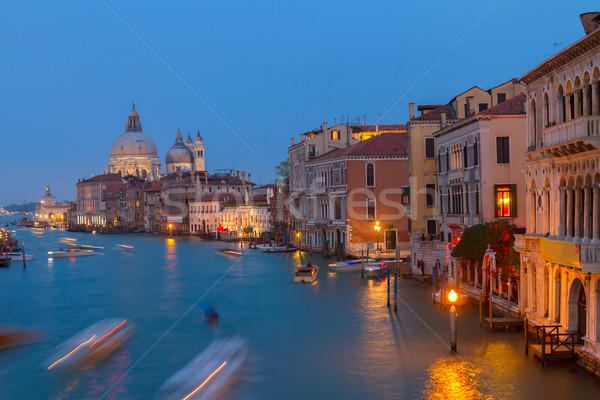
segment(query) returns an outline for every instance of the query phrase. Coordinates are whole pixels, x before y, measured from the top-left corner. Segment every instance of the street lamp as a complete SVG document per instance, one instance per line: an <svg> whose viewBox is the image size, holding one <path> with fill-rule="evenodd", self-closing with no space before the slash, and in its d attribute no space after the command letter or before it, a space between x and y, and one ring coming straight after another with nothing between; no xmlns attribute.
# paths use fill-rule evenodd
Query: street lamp
<svg viewBox="0 0 600 400"><path fill-rule="evenodd" d="M379 256L379 236L378 236L380 229L379 221L376 221L374 229L376 230L377 234L376 233L377 241L377 245L376 250L377 248L377 253Z"/></svg>
<svg viewBox="0 0 600 400"><path fill-rule="evenodd" d="M172 237L172 224L170 223L169 222L168 227L170 231L170 237Z"/></svg>
<svg viewBox="0 0 600 400"><path fill-rule="evenodd" d="M300 232L297 232L298 248L300 253L301 249L300 236L301 235Z"/></svg>
<svg viewBox="0 0 600 400"><path fill-rule="evenodd" d="M452 291L448 294L448 298L451 303L450 314L450 318L451 340L451 351L456 354L457 348L457 336L456 332L457 324L457 316L456 309L454 304L457 299L457 295L454 290L450 290Z"/></svg>

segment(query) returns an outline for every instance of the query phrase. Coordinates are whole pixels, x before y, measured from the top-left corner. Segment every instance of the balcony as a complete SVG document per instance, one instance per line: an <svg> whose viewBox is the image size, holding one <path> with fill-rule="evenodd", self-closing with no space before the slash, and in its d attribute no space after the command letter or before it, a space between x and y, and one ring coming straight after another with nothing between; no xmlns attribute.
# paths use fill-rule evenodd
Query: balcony
<svg viewBox="0 0 600 400"><path fill-rule="evenodd" d="M332 222L332 220L328 218L317 218L314 220L314 224L317 225L323 225L330 226Z"/></svg>
<svg viewBox="0 0 600 400"><path fill-rule="evenodd" d="M462 182L464 178L464 171L461 169L455 169L457 170L452 170L448 173L447 178L448 176L448 182L451 183Z"/></svg>
<svg viewBox="0 0 600 400"><path fill-rule="evenodd" d="M600 246L596 244L580 244L580 261L582 272L587 273L600 273Z"/></svg>
<svg viewBox="0 0 600 400"><path fill-rule="evenodd" d="M600 116L586 116L584 117L579 117L572 120L548 127L543 130L543 146L549 146L568 141L574 139L595 136L600 136L600 129L599 124L600 120Z"/></svg>

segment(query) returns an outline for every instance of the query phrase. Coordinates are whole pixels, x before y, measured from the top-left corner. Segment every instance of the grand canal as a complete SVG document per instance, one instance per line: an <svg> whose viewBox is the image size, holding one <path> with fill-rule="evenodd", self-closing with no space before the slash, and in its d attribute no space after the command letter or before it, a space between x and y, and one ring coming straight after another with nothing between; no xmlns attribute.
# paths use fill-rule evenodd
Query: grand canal
<svg viewBox="0 0 600 400"><path fill-rule="evenodd" d="M247 249L242 257L231 257L215 250L225 244L180 237L172 239L151 235L90 235L47 230L42 237L35 237L28 231L17 231L17 236L25 240L27 251L37 257L23 270L21 263L13 263L9 269L0 270L0 322L43 331L40 341L0 352L0 399L143 399L156 398L159 386L205 347L215 337L238 334L248 339L248 357L237 381L227 390L227 399L292 399L325 398L335 399L424 398L438 399L523 398L557 399L595 397L600 390L596 377L570 366L541 367L540 363L523 354L522 332L500 332L492 334L478 325L477 309L471 306L459 310L458 356L451 356L448 345L448 312L430 303L430 287L410 278L399 282L400 303L397 314L386 307L386 282L363 280L355 274L329 274L325 261L316 256L308 258L321 267L316 285L294 285L293 270L309 259L303 254L271 255ZM48 371L43 363L60 343L98 320L120 316L138 324L136 334L106 362L71 373ZM105 247L102 253L88 257L49 260L45 253L60 246L60 237L71 236L81 242ZM201 297L217 306L222 317L222 324L213 330L204 324L196 304ZM135 246L133 252L121 252L114 244L126 242Z"/></svg>

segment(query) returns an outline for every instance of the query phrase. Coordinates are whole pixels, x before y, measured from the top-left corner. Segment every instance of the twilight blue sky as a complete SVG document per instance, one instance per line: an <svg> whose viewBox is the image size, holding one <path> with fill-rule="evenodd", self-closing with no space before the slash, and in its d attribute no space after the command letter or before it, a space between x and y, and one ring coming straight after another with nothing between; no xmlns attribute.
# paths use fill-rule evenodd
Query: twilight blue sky
<svg viewBox="0 0 600 400"><path fill-rule="evenodd" d="M325 122L339 121L342 115L373 122L390 108L415 81L496 2L492 1L439 2L405 1L253 1L209 2L105 1L126 23L258 153L257 158L112 14L102 1L56 1L4 2L0 19L0 204L37 200L48 182L59 200L75 200L76 179L100 173L108 161L112 142L123 132L132 99L140 115L143 129L156 143L162 163L179 127L184 135L200 130L206 144L207 169L234 168L251 172L254 182L267 183L274 179L274 165L286 158L290 139ZM596 2L532 1L502 0L380 123L405 123L408 116L407 101L423 104L442 103L475 84L486 89L523 74L552 54L555 42L558 50L585 35L578 18L581 12L598 11Z"/></svg>

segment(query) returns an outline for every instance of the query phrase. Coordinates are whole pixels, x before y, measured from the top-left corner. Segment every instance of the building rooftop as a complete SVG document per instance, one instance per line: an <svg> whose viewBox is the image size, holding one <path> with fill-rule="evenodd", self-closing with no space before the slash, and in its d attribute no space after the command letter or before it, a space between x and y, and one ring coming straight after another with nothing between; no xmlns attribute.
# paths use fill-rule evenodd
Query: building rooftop
<svg viewBox="0 0 600 400"><path fill-rule="evenodd" d="M479 113L479 115L522 115L526 113L525 105L526 97L523 93L516 96L497 105L487 109Z"/></svg>
<svg viewBox="0 0 600 400"><path fill-rule="evenodd" d="M404 156L408 155L408 136L406 132L385 132L363 141L347 147L333 150L321 156L314 159L313 161L319 161L327 159L342 157L373 156Z"/></svg>

